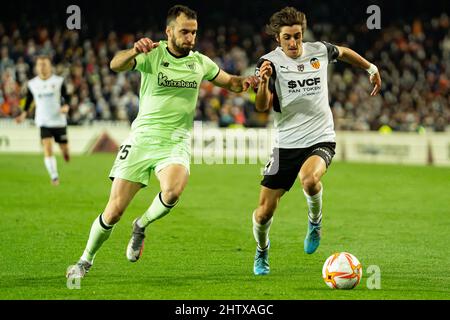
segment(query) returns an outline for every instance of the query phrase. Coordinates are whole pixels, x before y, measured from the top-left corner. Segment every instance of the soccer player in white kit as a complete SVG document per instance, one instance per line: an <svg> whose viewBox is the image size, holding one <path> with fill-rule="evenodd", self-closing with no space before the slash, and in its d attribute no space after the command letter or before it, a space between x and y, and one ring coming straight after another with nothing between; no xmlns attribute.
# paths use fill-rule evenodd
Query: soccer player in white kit
<svg viewBox="0 0 450 320"><path fill-rule="evenodd" d="M314 253L319 246L321 235L323 189L321 179L330 164L335 153L335 133L332 113L329 106L327 80L327 67L329 63L340 60L367 70L371 82L374 86L371 96L375 96L381 88L381 78L376 66L372 64L351 49L337 46L324 42L302 42L306 23L306 15L292 7L287 7L273 15L267 28L268 33L274 36L279 45L275 50L263 56L257 64L256 73L260 80L256 98L256 110L263 111L273 108L274 114L274 125L277 133L273 153L266 167L262 181L258 207L253 213L253 232L257 245L253 271L255 275L267 275L270 271L268 255L270 246L269 233L275 210L281 198L293 185L297 177L300 179L308 207L308 228L304 243L304 251L308 254Z"/></svg>
<svg viewBox="0 0 450 320"><path fill-rule="evenodd" d="M66 116L69 111L68 98L64 84L64 78L56 75L52 74L52 64L49 56L39 56L36 60L36 70L37 76L28 82L28 92L25 104L24 110L16 119L18 123L24 121L30 108L33 99L36 105L35 116L35 124L40 128L40 132L44 153L44 162L51 179L52 185L59 185L59 178L56 159L53 153L53 138L59 145L66 163L70 160L67 133L67 121Z"/></svg>

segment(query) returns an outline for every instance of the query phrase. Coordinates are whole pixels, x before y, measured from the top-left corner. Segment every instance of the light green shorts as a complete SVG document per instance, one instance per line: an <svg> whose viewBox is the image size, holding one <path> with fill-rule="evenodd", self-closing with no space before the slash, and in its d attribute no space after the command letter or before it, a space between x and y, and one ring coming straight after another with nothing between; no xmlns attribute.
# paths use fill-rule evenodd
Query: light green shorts
<svg viewBox="0 0 450 320"><path fill-rule="evenodd" d="M120 148L113 166L109 175L110 179L119 178L134 182L140 183L145 186L148 185L151 172L154 171L156 175L163 169L172 164L180 164L184 166L189 174L190 170L190 145L186 143L182 142L176 144L172 143L168 144L161 140L148 137L130 135L123 143Z"/></svg>

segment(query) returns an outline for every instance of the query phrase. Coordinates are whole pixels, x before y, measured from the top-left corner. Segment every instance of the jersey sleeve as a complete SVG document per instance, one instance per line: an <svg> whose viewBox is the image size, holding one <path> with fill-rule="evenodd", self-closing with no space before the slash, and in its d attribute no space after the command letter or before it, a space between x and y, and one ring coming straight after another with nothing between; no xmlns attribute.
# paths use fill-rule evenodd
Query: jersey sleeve
<svg viewBox="0 0 450 320"><path fill-rule="evenodd" d="M327 50L328 58L329 63L333 63L337 62L337 59L339 55L339 51L337 47L334 45L324 41L321 41L325 46Z"/></svg>
<svg viewBox="0 0 450 320"><path fill-rule="evenodd" d="M27 88L27 93L24 107L24 111L28 111L29 110L34 99L33 100L33 95L29 85L28 83Z"/></svg>
<svg viewBox="0 0 450 320"><path fill-rule="evenodd" d="M212 60L209 57L202 55L202 63L204 71L203 81L204 80L213 81L218 75L220 71L220 69L218 65Z"/></svg>
<svg viewBox="0 0 450 320"><path fill-rule="evenodd" d="M155 68L154 64L157 59L157 49L153 49L150 53L146 54L140 53L135 59L135 63L134 70L137 70L143 73L150 73L150 74L154 72Z"/></svg>
<svg viewBox="0 0 450 320"><path fill-rule="evenodd" d="M63 105L65 104L69 104L70 98L67 92L66 86L65 86L64 82L62 82L61 87L61 101Z"/></svg>
<svg viewBox="0 0 450 320"><path fill-rule="evenodd" d="M255 72L255 76L259 77L259 71L261 66L265 61L269 61L271 65L272 69L272 75L269 81L269 90L273 93L275 90L275 86L276 76L277 78L276 72L275 65L269 60L261 58L257 63L256 65ZM257 88L254 89L257 90Z"/></svg>

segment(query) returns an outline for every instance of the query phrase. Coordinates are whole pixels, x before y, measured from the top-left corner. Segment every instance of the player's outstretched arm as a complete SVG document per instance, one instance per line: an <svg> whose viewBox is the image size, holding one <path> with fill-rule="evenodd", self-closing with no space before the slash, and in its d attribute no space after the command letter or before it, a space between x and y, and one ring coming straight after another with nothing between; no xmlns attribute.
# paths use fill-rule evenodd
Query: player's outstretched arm
<svg viewBox="0 0 450 320"><path fill-rule="evenodd" d="M255 106L256 110L262 112L267 110L271 107L272 103L273 95L269 88L269 82L273 72L270 61L264 61L259 70L259 77L260 81L256 96Z"/></svg>
<svg viewBox="0 0 450 320"><path fill-rule="evenodd" d="M250 86L254 88L256 87L259 81L257 77L253 76L243 77L231 75L220 69L218 76L211 82L216 85L227 89L233 92L239 93L243 91L247 91Z"/></svg>
<svg viewBox="0 0 450 320"><path fill-rule="evenodd" d="M370 96L374 96L378 94L381 88L381 78L380 73L377 67L373 64L368 61L360 55L351 49L344 47L337 46L339 53L338 60L340 60L366 70L369 73L370 81L374 86Z"/></svg>
<svg viewBox="0 0 450 320"><path fill-rule="evenodd" d="M133 48L128 50L124 50L117 53L110 63L110 67L113 71L118 72L129 71L133 69L134 65L134 60L136 56L142 53L146 54L150 52L159 45L159 42L154 42L148 38L143 38L136 42Z"/></svg>

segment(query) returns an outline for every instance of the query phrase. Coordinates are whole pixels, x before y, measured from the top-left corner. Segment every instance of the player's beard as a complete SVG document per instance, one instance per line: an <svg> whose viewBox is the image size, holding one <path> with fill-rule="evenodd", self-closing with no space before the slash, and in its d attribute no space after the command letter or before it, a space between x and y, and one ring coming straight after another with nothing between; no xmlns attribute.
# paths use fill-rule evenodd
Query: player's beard
<svg viewBox="0 0 450 320"><path fill-rule="evenodd" d="M193 44L192 46L180 46L176 43L176 39L172 39L172 45L173 47L177 52L183 56L184 56L188 55L193 48Z"/></svg>

